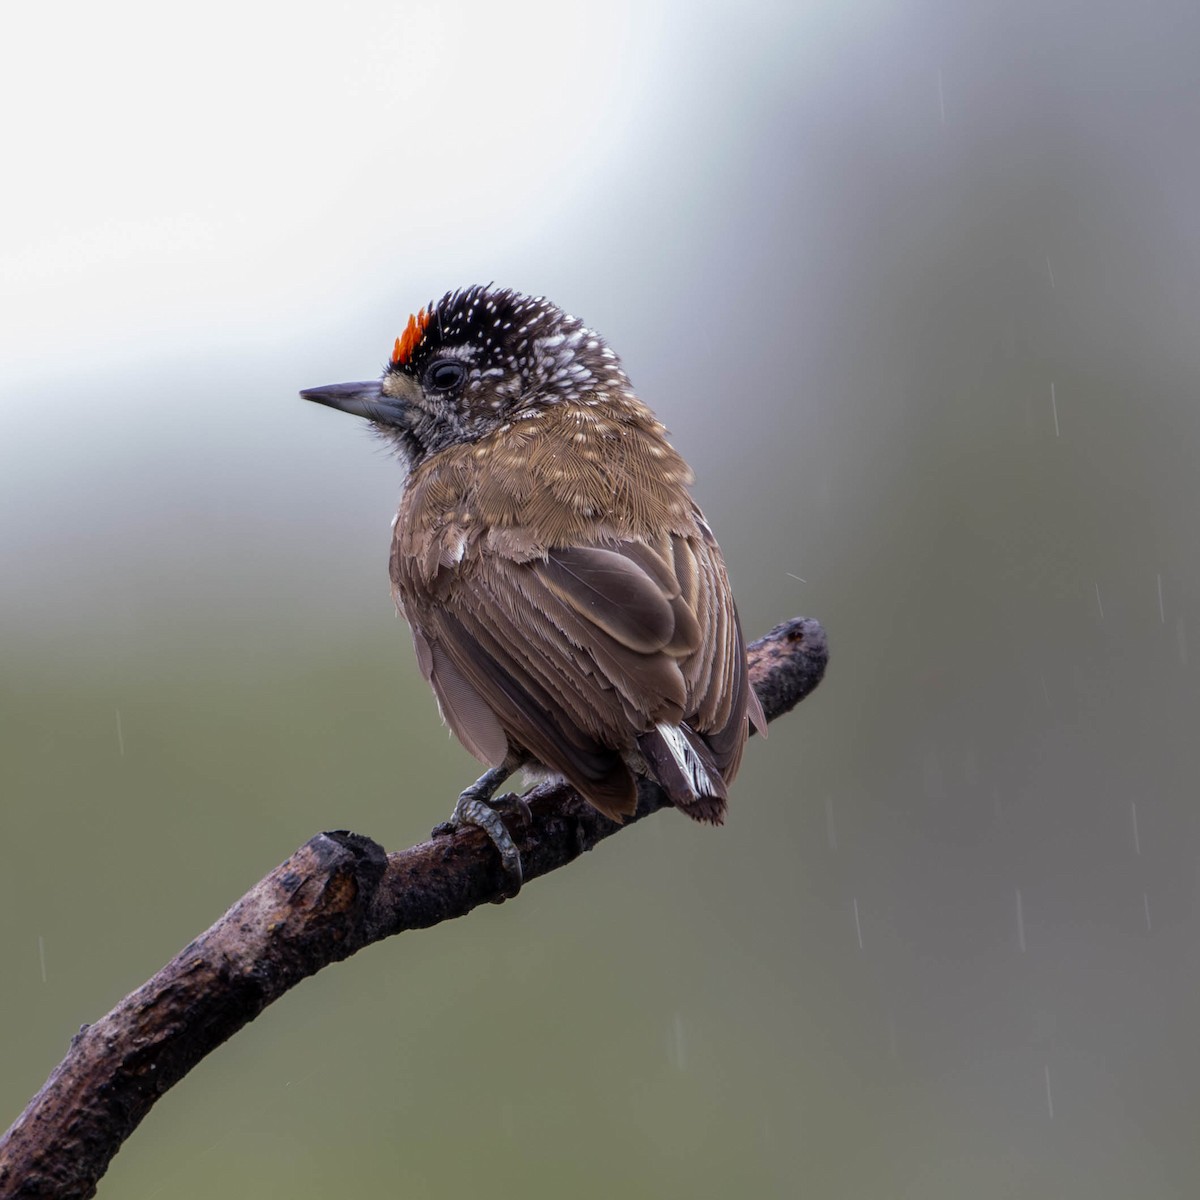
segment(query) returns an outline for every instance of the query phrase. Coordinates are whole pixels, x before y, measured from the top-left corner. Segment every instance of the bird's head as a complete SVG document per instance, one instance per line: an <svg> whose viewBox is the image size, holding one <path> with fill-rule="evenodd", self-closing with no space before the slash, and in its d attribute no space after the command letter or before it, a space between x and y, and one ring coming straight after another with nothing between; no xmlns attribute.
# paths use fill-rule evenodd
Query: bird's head
<svg viewBox="0 0 1200 1200"><path fill-rule="evenodd" d="M475 286L446 294L441 300L409 318L380 380L318 387L301 392L302 397L366 418L395 445L412 467L446 447L478 440L509 422L530 419L557 403L601 404L608 400L634 398L617 356L595 332L542 297L531 297L509 290Z"/></svg>

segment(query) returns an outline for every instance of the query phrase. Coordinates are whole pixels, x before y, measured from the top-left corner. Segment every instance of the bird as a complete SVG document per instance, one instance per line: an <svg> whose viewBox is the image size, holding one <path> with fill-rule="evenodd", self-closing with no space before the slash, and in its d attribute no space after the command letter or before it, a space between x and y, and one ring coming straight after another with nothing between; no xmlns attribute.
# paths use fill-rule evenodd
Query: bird
<svg viewBox="0 0 1200 1200"><path fill-rule="evenodd" d="M302 398L366 419L408 468L392 537L389 569L394 602L409 626L421 675L432 686L445 724L488 770L460 795L449 824L481 826L496 846L513 895L523 882L520 855L492 797L514 771L565 780L598 811L618 823L635 813L639 777L657 781L677 809L697 821L721 825L751 725L765 734L766 720L749 679L744 639L721 550L690 490L694 473L668 440L666 428L637 396L616 354L599 334L545 298L487 284L453 290L409 316L380 379L305 389Z"/></svg>

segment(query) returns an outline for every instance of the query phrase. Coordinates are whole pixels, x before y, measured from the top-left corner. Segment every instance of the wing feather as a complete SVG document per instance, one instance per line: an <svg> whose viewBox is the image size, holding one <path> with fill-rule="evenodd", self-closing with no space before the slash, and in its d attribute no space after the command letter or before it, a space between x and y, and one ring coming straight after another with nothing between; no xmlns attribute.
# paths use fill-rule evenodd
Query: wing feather
<svg viewBox="0 0 1200 1200"><path fill-rule="evenodd" d="M683 785L676 766L680 748L690 746L697 761L720 774L718 794L681 807L699 819L719 820L724 808L724 785L737 770L746 733L748 696L744 646L720 553L705 526L698 523L693 532L668 535L655 544L631 539L548 550L544 557L521 561L493 553L468 553L436 597L420 587L406 592L404 609L422 633L415 636L422 670L434 687L446 719L465 746L482 761L496 766L510 743L569 780L597 808L616 819L634 811L637 785L628 763L639 742L655 775L670 773L673 794ZM668 754L658 744L671 728L683 730L679 737Z"/></svg>
<svg viewBox="0 0 1200 1200"><path fill-rule="evenodd" d="M549 590L580 617L594 625L630 650L647 656L659 651L672 639L675 627L675 616L670 603L672 598L639 562L617 550L591 546L578 546L550 549L544 562L531 564L532 570Z"/></svg>

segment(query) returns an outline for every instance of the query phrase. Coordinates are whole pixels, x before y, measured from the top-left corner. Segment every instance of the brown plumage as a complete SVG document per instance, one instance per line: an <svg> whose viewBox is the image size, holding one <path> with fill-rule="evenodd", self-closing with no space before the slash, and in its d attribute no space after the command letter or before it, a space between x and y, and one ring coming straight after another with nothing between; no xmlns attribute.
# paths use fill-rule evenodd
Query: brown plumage
<svg viewBox="0 0 1200 1200"><path fill-rule="evenodd" d="M411 626L420 668L435 690L444 718L470 752L490 767L540 766L564 777L593 805L616 820L635 811L637 773L655 777L678 807L694 818L720 823L726 809L726 786L736 774L750 721L765 729L759 703L749 686L742 635L719 547L688 490L693 474L666 439L666 430L634 394L616 357L597 335L541 298L474 287L448 296L410 320L381 383L339 385L303 393L309 398L368 417L397 446L410 468L395 527L390 566L395 601Z"/></svg>

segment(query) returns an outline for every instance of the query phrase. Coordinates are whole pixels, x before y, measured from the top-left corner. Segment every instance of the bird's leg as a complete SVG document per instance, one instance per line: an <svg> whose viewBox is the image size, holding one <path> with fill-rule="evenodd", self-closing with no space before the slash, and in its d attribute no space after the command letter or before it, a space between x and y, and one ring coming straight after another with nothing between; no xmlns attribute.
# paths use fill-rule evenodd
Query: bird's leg
<svg viewBox="0 0 1200 1200"><path fill-rule="evenodd" d="M523 881L523 871L519 852L513 839L492 801L494 793L520 765L519 761L507 761L500 766L489 769L479 779L460 794L448 824L453 829L467 824L477 826L484 831L497 849L504 869L509 878L511 888L507 894L510 898L518 893ZM444 826L434 831L436 835Z"/></svg>

